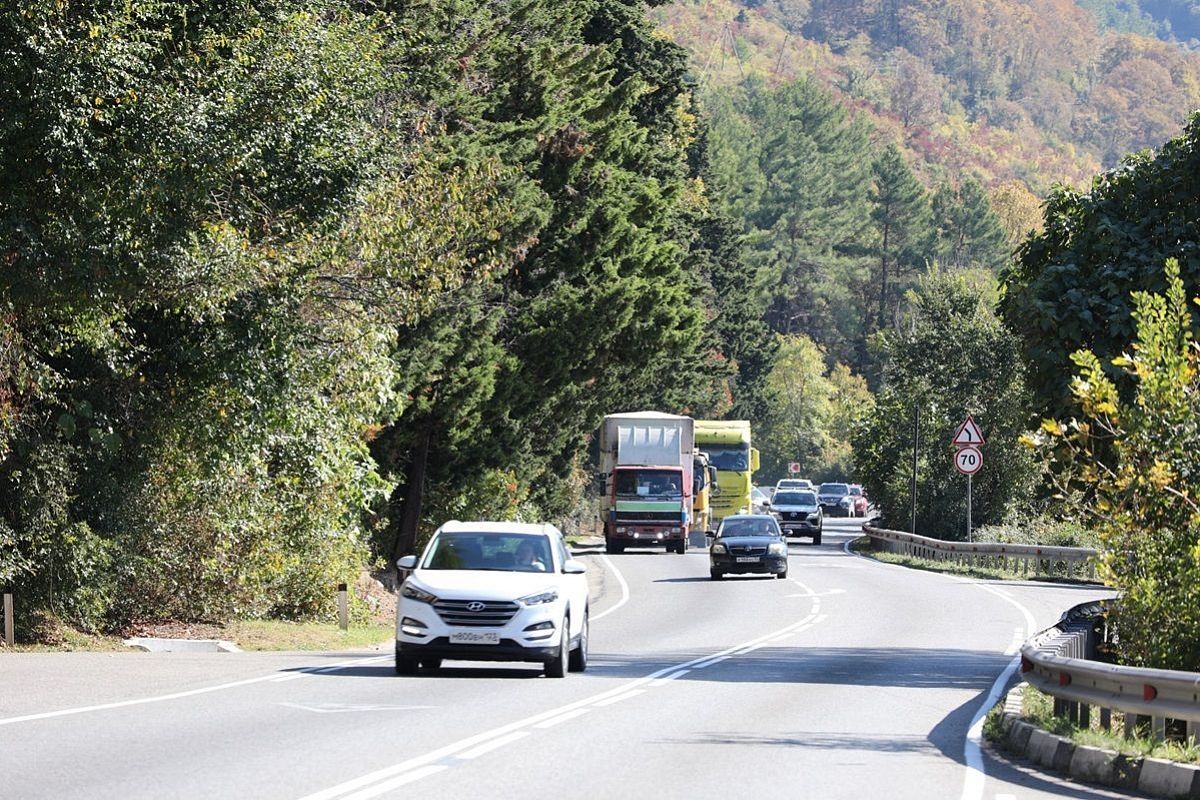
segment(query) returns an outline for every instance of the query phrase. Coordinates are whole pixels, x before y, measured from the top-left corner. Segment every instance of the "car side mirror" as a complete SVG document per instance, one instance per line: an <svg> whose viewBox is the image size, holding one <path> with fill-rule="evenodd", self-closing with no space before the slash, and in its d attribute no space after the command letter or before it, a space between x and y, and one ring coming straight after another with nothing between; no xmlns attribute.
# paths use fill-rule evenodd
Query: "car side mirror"
<svg viewBox="0 0 1200 800"><path fill-rule="evenodd" d="M581 575L586 573L587 569L583 563L575 559L568 559L563 565L562 570L563 574Z"/></svg>
<svg viewBox="0 0 1200 800"><path fill-rule="evenodd" d="M417 558L415 555L407 555L398 559L396 563L398 569L405 570L410 570L415 569Z"/></svg>

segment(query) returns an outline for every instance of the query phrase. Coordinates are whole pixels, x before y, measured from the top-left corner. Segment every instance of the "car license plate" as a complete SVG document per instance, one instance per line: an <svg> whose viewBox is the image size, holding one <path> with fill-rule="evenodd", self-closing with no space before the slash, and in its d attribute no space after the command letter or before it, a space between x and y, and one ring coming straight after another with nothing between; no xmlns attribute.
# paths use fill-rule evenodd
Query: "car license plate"
<svg viewBox="0 0 1200 800"><path fill-rule="evenodd" d="M450 634L449 639L451 644L468 644L491 645L499 644L500 638L498 632L480 632L472 631L470 632L454 632Z"/></svg>
<svg viewBox="0 0 1200 800"><path fill-rule="evenodd" d="M761 559L757 556L740 556L736 558L736 563L754 563L759 561Z"/></svg>

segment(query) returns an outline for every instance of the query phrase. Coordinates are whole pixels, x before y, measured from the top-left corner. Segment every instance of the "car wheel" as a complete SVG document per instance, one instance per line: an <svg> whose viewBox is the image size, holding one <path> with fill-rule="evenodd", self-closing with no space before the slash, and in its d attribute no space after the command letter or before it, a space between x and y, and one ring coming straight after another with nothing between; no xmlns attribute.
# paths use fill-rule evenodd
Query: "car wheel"
<svg viewBox="0 0 1200 800"><path fill-rule="evenodd" d="M569 671L574 672L582 672L586 670L588 657L589 614L585 609L584 618L579 640L578 647L574 650L570 651L568 666Z"/></svg>
<svg viewBox="0 0 1200 800"><path fill-rule="evenodd" d="M624 545L613 542L606 542L606 554L621 554L624 550Z"/></svg>
<svg viewBox="0 0 1200 800"><path fill-rule="evenodd" d="M562 625L562 633L557 655L545 663L545 673L547 677L556 678L562 678L566 676L569 658L570 637L569 618L564 618Z"/></svg>
<svg viewBox="0 0 1200 800"><path fill-rule="evenodd" d="M779 579L786 579L787 577L787 573L785 570L784 572L778 573L776 574L776 578Z"/></svg>
<svg viewBox="0 0 1200 800"><path fill-rule="evenodd" d="M820 545L822 538L822 534L819 530L812 538L813 545Z"/></svg>
<svg viewBox="0 0 1200 800"><path fill-rule="evenodd" d="M420 660L420 665L424 670L432 672L439 670L441 668L443 659L441 658L426 658Z"/></svg>
<svg viewBox="0 0 1200 800"><path fill-rule="evenodd" d="M675 547L675 552L678 554L686 554L688 544L686 540L678 543Z"/></svg>
<svg viewBox="0 0 1200 800"><path fill-rule="evenodd" d="M718 570L714 569L710 569L710 578L713 580L722 580L724 577L724 573Z"/></svg>

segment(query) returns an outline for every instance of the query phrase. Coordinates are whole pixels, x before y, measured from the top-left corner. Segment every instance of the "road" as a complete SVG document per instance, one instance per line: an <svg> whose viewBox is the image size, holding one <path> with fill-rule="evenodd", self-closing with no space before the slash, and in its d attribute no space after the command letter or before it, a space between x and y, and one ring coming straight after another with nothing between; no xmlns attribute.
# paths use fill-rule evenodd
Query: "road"
<svg viewBox="0 0 1200 800"><path fill-rule="evenodd" d="M1063 609L1110 593L1095 587L968 580L873 562L843 549L858 527L854 520L827 521L824 544L793 543L788 581L746 576L711 582L704 552L585 554L594 586L591 661L588 672L558 680L541 677L535 666L449 663L438 673L399 678L392 671L390 643L377 652L328 654L11 654L0 657L0 798L163 798L238 797L345 800L375 797L532 798L585 793L591 797L725 798L729 795L800 798L951 798L1000 800L1126 796L1069 783L995 759L978 746L978 717L1000 691L1020 641L1055 622Z"/></svg>

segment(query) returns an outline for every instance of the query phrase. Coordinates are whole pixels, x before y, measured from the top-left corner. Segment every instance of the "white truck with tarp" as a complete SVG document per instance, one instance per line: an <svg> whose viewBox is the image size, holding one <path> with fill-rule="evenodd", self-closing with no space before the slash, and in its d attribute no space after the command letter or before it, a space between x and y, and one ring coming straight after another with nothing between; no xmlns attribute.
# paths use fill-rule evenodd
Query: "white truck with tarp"
<svg viewBox="0 0 1200 800"><path fill-rule="evenodd" d="M599 431L600 476L602 483L601 515L607 553L620 553L627 547L664 547L669 552L686 553L693 506L694 422L690 417L648 411L607 415Z"/></svg>

